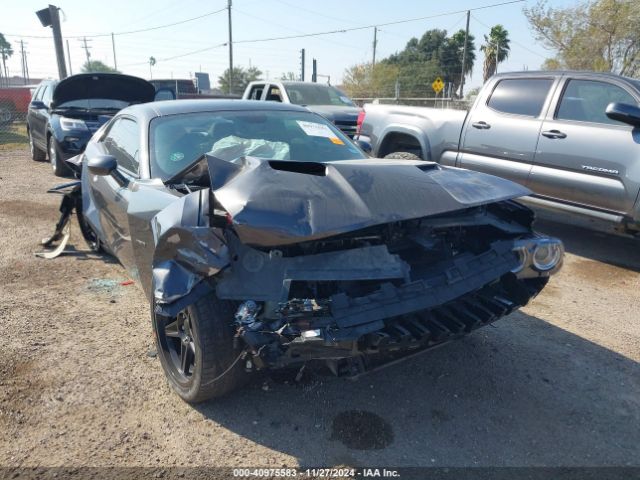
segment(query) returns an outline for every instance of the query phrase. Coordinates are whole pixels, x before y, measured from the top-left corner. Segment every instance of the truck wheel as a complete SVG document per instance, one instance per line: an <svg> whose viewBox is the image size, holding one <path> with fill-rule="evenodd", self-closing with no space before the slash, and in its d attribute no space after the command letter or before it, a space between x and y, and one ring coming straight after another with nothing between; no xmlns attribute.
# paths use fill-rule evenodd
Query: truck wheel
<svg viewBox="0 0 640 480"><path fill-rule="evenodd" d="M13 120L15 116L15 109L13 104L4 102L0 104L0 125L5 125L10 124Z"/></svg>
<svg viewBox="0 0 640 480"><path fill-rule="evenodd" d="M235 310L235 303L218 299L213 293L200 299L195 303L179 313L177 317L166 317L155 312L152 307L152 323L158 355L167 380L174 391L186 402L197 403L213 398L222 396L236 389L248 381L249 375L244 369L241 347L234 347L234 330L231 324Z"/></svg>
<svg viewBox="0 0 640 480"><path fill-rule="evenodd" d="M383 158L390 159L395 159L416 160L421 160L420 156L410 152L399 151L397 152L393 152L388 154Z"/></svg>
<svg viewBox="0 0 640 480"><path fill-rule="evenodd" d="M30 152L32 160L37 161L44 161L46 158L46 152L43 151L36 146L33 140L30 130L28 130L28 136Z"/></svg>
<svg viewBox="0 0 640 480"><path fill-rule="evenodd" d="M66 177L71 173L70 169L66 166L62 157L59 153L58 142L51 135L48 140L48 150L49 158L53 172L56 176L61 177Z"/></svg>

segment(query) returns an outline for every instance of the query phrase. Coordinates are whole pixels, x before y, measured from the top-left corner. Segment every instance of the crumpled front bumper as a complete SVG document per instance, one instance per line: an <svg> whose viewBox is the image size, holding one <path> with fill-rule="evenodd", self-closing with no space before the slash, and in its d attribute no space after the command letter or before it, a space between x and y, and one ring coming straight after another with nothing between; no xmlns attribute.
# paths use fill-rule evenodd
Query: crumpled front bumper
<svg viewBox="0 0 640 480"><path fill-rule="evenodd" d="M431 347L488 324L524 305L544 288L550 275L558 269L561 261L546 271L537 270L532 263L532 255L524 258L517 253L524 248L533 255L537 246L549 243L562 246L560 241L546 237L537 236L521 240L501 240L492 243L489 249L478 255L467 253L432 265L411 281L382 281L378 289L366 295L353 297L341 292L327 299L328 308L292 319L282 319L271 327L269 321L238 321L238 334L254 353L259 366L280 367L309 360L335 360L358 357L368 354L411 350ZM290 277L299 278L298 272L294 269L286 272ZM288 311L288 302L280 302L280 311ZM285 274L280 285L288 286L288 279ZM275 286L280 280L273 278ZM306 268L301 264L301 272Z"/></svg>

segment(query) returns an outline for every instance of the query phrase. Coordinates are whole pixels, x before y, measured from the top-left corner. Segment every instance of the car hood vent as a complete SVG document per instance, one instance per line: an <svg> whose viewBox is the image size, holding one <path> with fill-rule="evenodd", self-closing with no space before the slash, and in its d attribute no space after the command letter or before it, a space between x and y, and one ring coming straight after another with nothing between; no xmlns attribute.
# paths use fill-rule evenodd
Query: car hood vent
<svg viewBox="0 0 640 480"><path fill-rule="evenodd" d="M326 176L326 167L324 164L313 162L285 161L270 160L268 163L271 168L275 170L319 176Z"/></svg>

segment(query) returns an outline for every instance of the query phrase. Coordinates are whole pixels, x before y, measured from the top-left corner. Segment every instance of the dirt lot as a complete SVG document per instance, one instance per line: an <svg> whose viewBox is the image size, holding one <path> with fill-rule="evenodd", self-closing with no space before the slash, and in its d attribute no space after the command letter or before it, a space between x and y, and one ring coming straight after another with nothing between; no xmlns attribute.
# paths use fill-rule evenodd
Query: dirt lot
<svg viewBox="0 0 640 480"><path fill-rule="evenodd" d="M40 239L50 233L57 217L58 197L44 193L47 188L60 183L46 164L29 161L26 150L0 150L0 433L0 466L162 465L289 466L376 465L411 466L561 466L640 465L640 242L542 222L538 228L565 239L568 250L564 269L529 307L462 340L354 381L314 375L301 384L264 376L247 388L227 398L196 407L185 404L167 387L157 358L147 355L152 347L148 305L137 287L119 285L128 278L124 270L110 259L81 252L49 261L33 257ZM80 251L86 248L77 229L70 240Z"/></svg>

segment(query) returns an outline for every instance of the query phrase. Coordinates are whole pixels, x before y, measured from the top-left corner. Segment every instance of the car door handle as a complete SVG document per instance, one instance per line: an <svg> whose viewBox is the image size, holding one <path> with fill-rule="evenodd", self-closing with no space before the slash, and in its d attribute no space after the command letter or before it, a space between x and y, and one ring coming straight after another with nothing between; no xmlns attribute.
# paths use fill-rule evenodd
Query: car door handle
<svg viewBox="0 0 640 480"><path fill-rule="evenodd" d="M483 121L479 121L479 122L472 123L472 125L474 128L481 129L490 129L491 127L491 125Z"/></svg>
<svg viewBox="0 0 640 480"><path fill-rule="evenodd" d="M548 138L555 139L563 139L567 137L568 136L564 133L558 130L550 130L548 131L544 131L543 130L542 135Z"/></svg>

